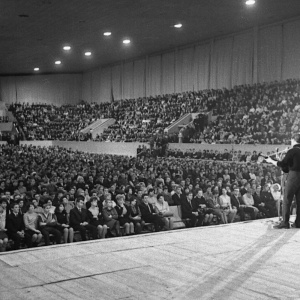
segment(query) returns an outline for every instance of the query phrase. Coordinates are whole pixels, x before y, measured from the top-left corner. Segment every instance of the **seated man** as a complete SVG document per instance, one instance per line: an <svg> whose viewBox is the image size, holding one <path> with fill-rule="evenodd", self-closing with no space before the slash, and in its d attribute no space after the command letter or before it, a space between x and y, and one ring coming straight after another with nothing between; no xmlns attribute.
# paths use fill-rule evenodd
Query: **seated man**
<svg viewBox="0 0 300 300"><path fill-rule="evenodd" d="M237 188L234 188L231 198L232 207L237 209L237 212L240 216L240 221L245 221L245 213L249 213L251 215L251 219L255 219L258 211L257 208L251 205L245 205L244 198L247 193L243 195L243 200L239 195L239 188L235 187ZM247 198L246 200L247 204L249 201L247 202ZM254 202L253 200L253 204L254 206Z"/></svg>
<svg viewBox="0 0 300 300"><path fill-rule="evenodd" d="M265 184L260 196L261 197L261 201L265 204L265 209L268 210L269 214L269 217L274 217L278 215L277 206L276 208L276 203L271 193L269 184Z"/></svg>
<svg viewBox="0 0 300 300"><path fill-rule="evenodd" d="M44 211L44 212L39 214L38 221L38 225L41 232L44 238L46 246L50 244L50 233L54 236L56 243L59 244L61 243L61 232L58 230L57 225L57 220L55 215L50 212L52 204L50 203L46 203L43 205Z"/></svg>
<svg viewBox="0 0 300 300"><path fill-rule="evenodd" d="M270 218L272 216L272 212L268 212L270 211L265 207L265 203L262 201L261 194L261 186L257 186L255 191L253 195L254 201L254 206L258 208L258 209L262 214L264 216L268 218Z"/></svg>
<svg viewBox="0 0 300 300"><path fill-rule="evenodd" d="M27 245L30 241L30 236L28 236L25 232L25 227L22 214L20 213L19 204L17 203L13 203L11 209L12 207L12 212L8 215L6 220L7 232L8 236L14 241L13 250L17 250L20 248L20 244L23 239L24 239Z"/></svg>
<svg viewBox="0 0 300 300"><path fill-rule="evenodd" d="M191 226L194 227L198 225L199 226L201 226L203 222L204 218L204 216L198 212L198 209L197 204L194 200L194 206L192 201L193 199L193 194L190 190L185 198L184 196L181 201L181 205L182 217L184 219L190 219L191 221Z"/></svg>
<svg viewBox="0 0 300 300"><path fill-rule="evenodd" d="M141 212L142 218L145 222L153 223L154 225L155 231L159 231L164 228L165 224L164 222L159 216L156 212L153 206L149 203L148 202L148 196L147 194L143 194L142 197L142 202L139 206Z"/></svg>
<svg viewBox="0 0 300 300"><path fill-rule="evenodd" d="M97 239L98 234L97 227L90 224L89 225L88 213L87 215L87 210L83 208L84 202L84 197L82 196L78 196L76 200L76 205L74 208L70 210L70 225L74 230L75 231L79 231L81 236L82 241L86 241L86 236L87 230L91 232L93 239Z"/></svg>

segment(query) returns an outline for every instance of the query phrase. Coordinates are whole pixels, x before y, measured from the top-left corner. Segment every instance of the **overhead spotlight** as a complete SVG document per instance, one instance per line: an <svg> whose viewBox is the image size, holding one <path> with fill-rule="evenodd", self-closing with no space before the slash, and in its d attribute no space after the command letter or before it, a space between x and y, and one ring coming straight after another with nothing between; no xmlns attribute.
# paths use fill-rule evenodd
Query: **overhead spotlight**
<svg viewBox="0 0 300 300"><path fill-rule="evenodd" d="M123 44L130 44L132 42L128 39L124 39L123 42Z"/></svg>
<svg viewBox="0 0 300 300"><path fill-rule="evenodd" d="M91 56L92 54L92 53L88 51L89 52L85 52L85 56Z"/></svg>
<svg viewBox="0 0 300 300"><path fill-rule="evenodd" d="M104 32L103 35L106 36L110 36L111 34L111 32Z"/></svg>
<svg viewBox="0 0 300 300"><path fill-rule="evenodd" d="M254 0L248 0L244 3L247 5L254 5L256 1Z"/></svg>
<svg viewBox="0 0 300 300"><path fill-rule="evenodd" d="M61 61L55 61L56 66L57 65L60 65L61 63Z"/></svg>
<svg viewBox="0 0 300 300"><path fill-rule="evenodd" d="M71 47L69 46L65 46L64 45L63 50L67 51L71 50Z"/></svg>
<svg viewBox="0 0 300 300"><path fill-rule="evenodd" d="M37 67L33 69L35 70L33 71L39 71L39 68Z"/></svg>
<svg viewBox="0 0 300 300"><path fill-rule="evenodd" d="M182 24L180 23L176 24L173 26L176 28L181 28L182 26Z"/></svg>

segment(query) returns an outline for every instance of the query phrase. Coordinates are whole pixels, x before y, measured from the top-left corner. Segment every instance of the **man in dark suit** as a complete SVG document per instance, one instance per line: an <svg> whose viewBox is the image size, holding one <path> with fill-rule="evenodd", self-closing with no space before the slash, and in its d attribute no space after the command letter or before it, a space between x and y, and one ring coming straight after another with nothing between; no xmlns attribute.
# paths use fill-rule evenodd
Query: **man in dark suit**
<svg viewBox="0 0 300 300"><path fill-rule="evenodd" d="M165 225L164 221L162 219L155 210L152 204L148 203L148 196L147 194L143 194L142 197L142 201L140 205L139 206L141 212L142 218L145 222L153 223L154 225L155 231L159 231L163 229Z"/></svg>
<svg viewBox="0 0 300 300"><path fill-rule="evenodd" d="M243 202L240 196L239 195L239 190L238 188L234 188L233 193L231 195L231 201L232 207L237 209L237 213L240 215L240 219L241 221L245 221L245 205L243 205Z"/></svg>
<svg viewBox="0 0 300 300"><path fill-rule="evenodd" d="M97 233L98 235L97 227L89 224L88 213L87 215L87 210L83 208L84 201L84 197L82 196L78 196L76 200L76 206L72 209L70 211L70 226L75 230L73 231L78 231L80 232L82 241L86 241L86 236L87 230L91 232L93 239L97 239Z"/></svg>
<svg viewBox="0 0 300 300"><path fill-rule="evenodd" d="M176 185L178 186L175 186L175 192L172 196L172 199L174 203L174 205L181 205L182 194L181 186L180 185Z"/></svg>
<svg viewBox="0 0 300 300"><path fill-rule="evenodd" d="M194 206L192 201L193 199L193 193L190 191L187 195L187 196L181 199L181 204L182 218L185 219L190 219L191 221L191 226L194 227L198 225L202 225L203 220L203 216L198 212L198 208L195 201Z"/></svg>
<svg viewBox="0 0 300 300"><path fill-rule="evenodd" d="M11 207L12 208L12 212L6 217L6 224L8 236L14 241L13 250L17 250L20 248L20 244L23 239L24 239L26 244L30 241L30 237L25 233L25 227L22 214L20 212L19 205L18 203L14 203Z"/></svg>

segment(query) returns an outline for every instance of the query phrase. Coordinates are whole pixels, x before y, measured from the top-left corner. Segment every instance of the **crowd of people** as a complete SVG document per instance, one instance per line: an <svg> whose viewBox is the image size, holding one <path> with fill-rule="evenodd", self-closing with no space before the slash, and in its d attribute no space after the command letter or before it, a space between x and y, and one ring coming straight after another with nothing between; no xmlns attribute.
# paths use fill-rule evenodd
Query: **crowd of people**
<svg viewBox="0 0 300 300"><path fill-rule="evenodd" d="M186 142L198 143L251 144L284 144L289 143L291 132L299 132L300 116L300 107L299 102L300 84L300 80L288 80L280 82L262 83L250 85L237 86L230 90L222 90L218 103L215 107L215 111L217 119L206 126L202 127L195 123L192 129L193 134L188 137Z"/></svg>
<svg viewBox="0 0 300 300"><path fill-rule="evenodd" d="M243 162L210 160L184 158L164 157L159 158L151 156L141 155L134 157L92 154L56 147L44 147L9 145L1 145L0 167L2 171L0 175L0 247L3 252L8 246L8 239L12 240L12 249L18 249L23 246L31 247L50 244L52 239L57 243L74 241L76 231L82 240L143 233L147 225L151 224L155 231L172 230L174 223L170 206L180 206L186 226L206 226L215 223L228 223L238 220L245 220L247 214L252 220L258 217L273 217L277 215L277 208L280 202L280 174L274 166L254 163L247 160Z"/></svg>
<svg viewBox="0 0 300 300"><path fill-rule="evenodd" d="M58 106L47 104L14 103L10 105L9 109L14 115L25 136L25 140L72 140L83 141L90 138L89 134L82 134L81 130L97 120L101 118L108 118L111 114L111 107L110 103L102 103L98 104L94 103L90 104L83 102L77 105L66 105Z"/></svg>
<svg viewBox="0 0 300 300"><path fill-rule="evenodd" d="M112 102L72 105L57 106L44 104L24 104L16 103L11 105L10 109L16 117L25 134L26 140L88 140L93 138L88 134L82 134L80 131L91 123L100 118L114 118L117 122L104 130L103 134L95 136L94 141L137 142L148 142L151 137L156 134L162 134L166 128L187 113L204 113L214 111L213 121L208 124L197 118L189 126L182 138L182 142L199 143L229 143L239 144L243 143L274 144L284 144L289 140L291 132L299 132L300 116L299 95L300 89L298 80L286 80L281 82L262 83L237 86L231 89L222 89L197 91L133 99L126 99ZM169 134L169 142L178 142L180 138L178 134Z"/></svg>

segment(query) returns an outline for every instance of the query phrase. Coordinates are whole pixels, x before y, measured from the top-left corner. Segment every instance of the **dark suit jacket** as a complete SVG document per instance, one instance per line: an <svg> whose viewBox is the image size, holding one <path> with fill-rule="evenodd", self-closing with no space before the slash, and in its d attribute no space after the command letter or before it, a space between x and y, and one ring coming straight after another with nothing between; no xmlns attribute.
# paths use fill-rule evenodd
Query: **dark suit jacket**
<svg viewBox="0 0 300 300"><path fill-rule="evenodd" d="M142 218L144 217L148 218L146 217L152 216L155 211L152 205L153 204L148 203L148 205L146 205L143 201L139 206L141 212ZM150 206L150 211L149 209ZM149 204L149 208L148 206Z"/></svg>
<svg viewBox="0 0 300 300"><path fill-rule="evenodd" d="M176 193L175 192L172 196L172 199L175 205L181 205L182 198L183 198L181 194L180 196Z"/></svg>
<svg viewBox="0 0 300 300"><path fill-rule="evenodd" d="M189 218L191 215L193 211L197 211L198 207L196 208L197 205L196 204L194 200L194 204L193 206L193 201L191 205L185 196L184 198L181 199L181 204L182 218Z"/></svg>
<svg viewBox="0 0 300 300"><path fill-rule="evenodd" d="M81 213L76 206L74 208L70 210L70 226L73 227L80 226L80 223L87 222L89 222L88 213L87 215L87 210L83 208L81 209Z"/></svg>
<svg viewBox="0 0 300 300"><path fill-rule="evenodd" d="M22 214L18 213L17 217L13 212L6 217L6 226L9 234L14 234L25 229L25 227Z"/></svg>
<svg viewBox="0 0 300 300"><path fill-rule="evenodd" d="M240 197L236 197L233 193L230 198L231 200L231 205L236 207L238 210L241 204L242 205L244 204L241 198Z"/></svg>

